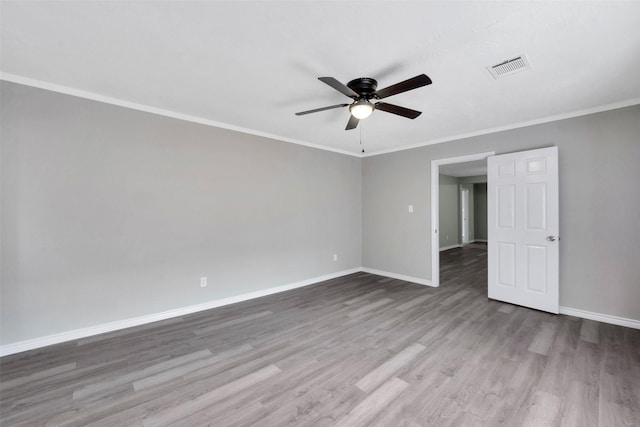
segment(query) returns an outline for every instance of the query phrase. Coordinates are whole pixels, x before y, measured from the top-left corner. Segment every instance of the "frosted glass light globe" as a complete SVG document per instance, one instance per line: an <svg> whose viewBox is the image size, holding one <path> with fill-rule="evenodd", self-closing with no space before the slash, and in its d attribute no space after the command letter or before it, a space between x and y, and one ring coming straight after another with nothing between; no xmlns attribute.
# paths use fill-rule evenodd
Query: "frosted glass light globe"
<svg viewBox="0 0 640 427"><path fill-rule="evenodd" d="M355 118L360 119L364 119L368 117L373 113L374 107L369 101L365 100L360 100L352 104L349 108L350 112Z"/></svg>

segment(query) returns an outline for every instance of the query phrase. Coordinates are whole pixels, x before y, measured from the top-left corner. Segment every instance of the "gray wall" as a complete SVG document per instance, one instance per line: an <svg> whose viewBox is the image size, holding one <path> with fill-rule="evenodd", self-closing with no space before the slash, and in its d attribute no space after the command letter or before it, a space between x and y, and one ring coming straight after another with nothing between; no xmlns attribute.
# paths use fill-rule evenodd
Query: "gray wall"
<svg viewBox="0 0 640 427"><path fill-rule="evenodd" d="M640 320L640 265L637 261L637 246L640 241L640 200L636 186L640 179L640 106L361 159L177 120L4 82L1 83L0 344L5 344L191 305L285 284L361 266L430 280L430 160L494 150L500 153L557 145L560 151L561 305L570 307ZM208 276L210 286L200 289L199 277ZM339 262L331 261L334 252L339 254ZM408 204L414 205L414 213L407 213Z"/></svg>
<svg viewBox="0 0 640 427"><path fill-rule="evenodd" d="M89 326L155 313L273 287L361 266L361 159L177 120L23 86L2 82L1 141L1 343L6 344ZM209 287L200 288L200 276L208 276ZM334 253L339 253L338 263L331 260Z"/></svg>
<svg viewBox="0 0 640 427"><path fill-rule="evenodd" d="M482 240L486 241L488 237L487 228L488 223L487 214L487 184L486 183L477 183L473 185L474 189L474 217L475 239L478 240Z"/></svg>
<svg viewBox="0 0 640 427"><path fill-rule="evenodd" d="M475 199L474 188L474 184L461 183L459 186L459 193L458 198L460 201L460 212L462 208L461 205L461 192L463 188L469 190L469 203L467 216L469 229L469 242L471 242L475 239L474 220L474 209L475 204L474 199ZM462 244L462 225L461 212L458 213L459 226L460 232L459 243Z"/></svg>
<svg viewBox="0 0 640 427"><path fill-rule="evenodd" d="M560 190L560 301L562 306L640 320L640 264L638 260L638 245L640 241L640 200L637 189L640 176L640 105L621 109L393 153L363 158L363 266L431 280L430 205L430 160L491 151L497 154L550 146L559 146ZM409 222L402 206L409 201L414 204L415 212Z"/></svg>
<svg viewBox="0 0 640 427"><path fill-rule="evenodd" d="M459 185L458 178L440 174L439 177L439 207L440 229L439 243L441 248L452 246L460 243L460 230L459 212L460 206Z"/></svg>
<svg viewBox="0 0 640 427"><path fill-rule="evenodd" d="M475 240L475 184L472 183L482 180L486 181L486 176L462 177L456 177L440 174L439 177L439 216L440 220L439 229L439 245L440 249L462 244L461 200L461 192L463 188L469 190L469 210L468 214L469 228L469 241Z"/></svg>

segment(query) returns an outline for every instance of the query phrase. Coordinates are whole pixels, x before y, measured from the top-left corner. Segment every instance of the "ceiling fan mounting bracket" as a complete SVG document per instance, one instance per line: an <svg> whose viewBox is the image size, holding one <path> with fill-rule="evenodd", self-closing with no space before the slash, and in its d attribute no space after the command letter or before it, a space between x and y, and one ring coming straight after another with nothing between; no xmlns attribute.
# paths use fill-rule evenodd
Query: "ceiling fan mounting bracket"
<svg viewBox="0 0 640 427"><path fill-rule="evenodd" d="M352 80L348 83L347 82L347 87L351 89L355 92L360 95L359 99L369 99L374 97L374 94L377 88L377 82L375 79L366 77L356 79Z"/></svg>

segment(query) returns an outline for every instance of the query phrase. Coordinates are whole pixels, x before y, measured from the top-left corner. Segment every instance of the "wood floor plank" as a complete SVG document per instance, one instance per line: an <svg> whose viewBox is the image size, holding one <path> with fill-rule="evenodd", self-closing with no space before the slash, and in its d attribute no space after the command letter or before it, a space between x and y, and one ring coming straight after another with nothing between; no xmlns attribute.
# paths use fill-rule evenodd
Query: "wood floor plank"
<svg viewBox="0 0 640 427"><path fill-rule="evenodd" d="M488 424L502 424L506 421L511 425L520 425L523 423L529 407L534 401L535 394L541 376L546 364L546 357L532 352L528 352L523 360L519 363L517 368L504 391L499 402L487 419Z"/></svg>
<svg viewBox="0 0 640 427"><path fill-rule="evenodd" d="M548 354L554 340L556 331L556 322L545 322L541 328L534 337L532 342L528 348L528 350L539 354L546 355Z"/></svg>
<svg viewBox="0 0 640 427"><path fill-rule="evenodd" d="M131 328L127 328L121 330L92 336L80 339L76 342L79 347L88 344L92 344L108 340L116 339L119 337L124 337L131 336L132 332ZM164 328L169 325L176 324L182 322L184 318L178 317L163 320L145 325L137 326L134 331L138 332L145 331L150 332L157 329Z"/></svg>
<svg viewBox="0 0 640 427"><path fill-rule="evenodd" d="M395 377L393 377L381 386L366 398L335 425L341 427L353 427L367 425L381 410L387 406L403 392L409 385L409 384Z"/></svg>
<svg viewBox="0 0 640 427"><path fill-rule="evenodd" d="M224 352L219 353L211 357L200 358L186 363L175 364L161 372L155 373L139 380L133 382L133 387L136 392L145 388L156 386L173 379L181 377L199 369L216 364L220 361L243 353L255 349L249 344L245 344L238 347L233 348Z"/></svg>
<svg viewBox="0 0 640 427"><path fill-rule="evenodd" d="M143 423L145 427L157 427L169 425L175 422L192 415L196 412L202 410L215 403L233 394L250 387L275 375L282 371L274 365L269 365L261 369L215 389L194 399L165 410L158 414L145 418Z"/></svg>
<svg viewBox="0 0 640 427"><path fill-rule="evenodd" d="M357 387L368 394L390 377L404 365L410 362L418 356L426 347L418 343L414 343L400 352L365 376L355 384Z"/></svg>
<svg viewBox="0 0 640 427"><path fill-rule="evenodd" d="M537 427L558 425L560 418L560 413L563 403L563 399L559 397L543 391L539 391L535 393L533 402L528 408L527 414L523 424L526 427Z"/></svg>
<svg viewBox="0 0 640 427"><path fill-rule="evenodd" d="M2 382L2 391L6 392L12 388L25 384L47 378L76 369L78 364L74 362L69 363L39 371L20 377L5 381Z"/></svg>
<svg viewBox="0 0 640 427"><path fill-rule="evenodd" d="M562 415L560 425L569 427L578 426L590 427L599 425L599 391L597 386L585 384L580 381L572 381L568 393L565 398L565 403L562 410Z"/></svg>
<svg viewBox="0 0 640 427"><path fill-rule="evenodd" d="M139 378L144 378L190 362L196 360L211 356L210 350L204 349L190 354L153 365L140 370L133 371L126 374L109 379L105 381L91 384L74 391L73 394L73 400L82 399L101 392L110 388L114 388L126 384L132 383Z"/></svg>
<svg viewBox="0 0 640 427"><path fill-rule="evenodd" d="M267 310L248 315L235 319L224 322L218 323L212 325L199 328L193 331L196 335L207 334L213 331L215 331L244 323L250 322L253 320L274 314L272 311Z"/></svg>
<svg viewBox="0 0 640 427"><path fill-rule="evenodd" d="M268 414L267 410L261 402L255 401L238 408L230 408L231 410L213 417L205 416L203 420L198 417L199 413L194 416L184 418L173 422L171 427L209 426L250 426L261 425L262 421Z"/></svg>
<svg viewBox="0 0 640 427"><path fill-rule="evenodd" d="M473 414L482 419L486 419L490 413L492 413L501 400L507 386L510 382L519 364L508 359L498 358L490 365L491 369L467 404L466 409L469 413Z"/></svg>
<svg viewBox="0 0 640 427"><path fill-rule="evenodd" d="M5 426L134 426L159 424L185 427L258 425L293 426L377 425L398 427L480 425L622 426L640 424L640 331L562 315L557 316L487 299L487 245L470 245L441 253L441 286L433 288L361 272L302 288L176 318L0 358L0 425Z"/></svg>
<svg viewBox="0 0 640 427"><path fill-rule="evenodd" d="M344 302L345 305L352 305L359 302L363 301L368 300L372 297L381 294L379 293L383 293L386 291L383 289L376 289L375 291L369 292L357 297Z"/></svg>
<svg viewBox="0 0 640 427"><path fill-rule="evenodd" d="M546 366L538 385L539 390L548 392L557 396L565 396L568 392L568 388L573 380L578 378L574 376L574 365L576 362L578 339L580 327L580 322L576 322L566 317L560 319L558 327L558 333L551 349L548 355Z"/></svg>
<svg viewBox="0 0 640 427"><path fill-rule="evenodd" d="M581 340L578 344L574 356L572 365L571 380L578 381L585 384L597 387L599 386L602 362L602 353L598 345L593 343Z"/></svg>
<svg viewBox="0 0 640 427"><path fill-rule="evenodd" d="M447 298L443 300L440 304L445 305L451 305L454 303L459 301L465 297L469 292L468 290L461 290Z"/></svg>
<svg viewBox="0 0 640 427"><path fill-rule="evenodd" d="M367 313L391 302L393 302L393 300L389 298L384 298L366 305L356 310L355 310L348 314L349 317L356 317L362 315L363 313Z"/></svg>
<svg viewBox="0 0 640 427"><path fill-rule="evenodd" d="M507 314L511 314L516 306L509 304L502 304L498 310L499 312Z"/></svg>
<svg viewBox="0 0 640 427"><path fill-rule="evenodd" d="M407 302L396 307L397 310L402 311L406 311L423 303L432 297L432 295L431 294L427 294L413 299Z"/></svg>
<svg viewBox="0 0 640 427"><path fill-rule="evenodd" d="M598 344L599 328L599 322L594 321L586 319L582 319L582 324L580 332L580 339L589 342Z"/></svg>

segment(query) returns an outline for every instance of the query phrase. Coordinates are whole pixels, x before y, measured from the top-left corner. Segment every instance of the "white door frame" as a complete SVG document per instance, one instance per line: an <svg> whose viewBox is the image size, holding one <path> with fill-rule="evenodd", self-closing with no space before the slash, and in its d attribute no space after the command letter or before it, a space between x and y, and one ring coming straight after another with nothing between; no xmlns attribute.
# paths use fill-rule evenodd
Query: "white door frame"
<svg viewBox="0 0 640 427"><path fill-rule="evenodd" d="M439 287L439 251L440 246L439 241L439 169L440 165L462 163L485 159L490 156L495 155L494 151L449 158L433 160L431 162L431 254L432 286Z"/></svg>

